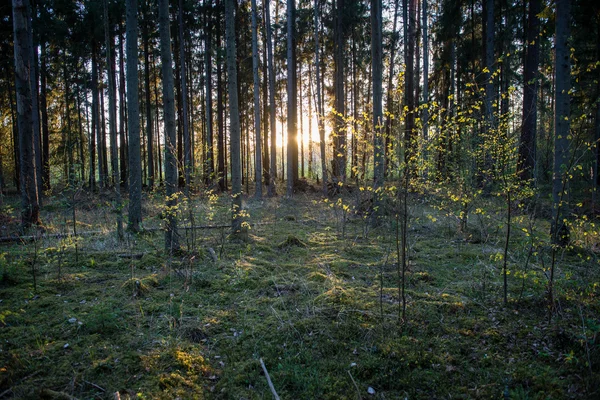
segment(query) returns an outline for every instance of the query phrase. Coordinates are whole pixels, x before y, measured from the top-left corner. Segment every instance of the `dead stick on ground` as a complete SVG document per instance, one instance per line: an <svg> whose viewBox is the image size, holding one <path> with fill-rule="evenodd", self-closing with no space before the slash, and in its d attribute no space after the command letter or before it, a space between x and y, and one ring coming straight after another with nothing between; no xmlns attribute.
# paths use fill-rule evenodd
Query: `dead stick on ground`
<svg viewBox="0 0 600 400"><path fill-rule="evenodd" d="M358 397L359 400L362 400L362 395L361 397L360 391L350 371L348 369L347 371L353 384L356 389Z"/></svg>
<svg viewBox="0 0 600 400"><path fill-rule="evenodd" d="M262 368L265 374L267 381L268 384L273 395L276 400L280 400L279 396L278 395L270 378L269 374L265 365L261 357L259 360Z"/></svg>
<svg viewBox="0 0 600 400"><path fill-rule="evenodd" d="M106 390L98 385L92 382L91 382L84 380L84 382L102 391L103 392L107 391Z"/></svg>

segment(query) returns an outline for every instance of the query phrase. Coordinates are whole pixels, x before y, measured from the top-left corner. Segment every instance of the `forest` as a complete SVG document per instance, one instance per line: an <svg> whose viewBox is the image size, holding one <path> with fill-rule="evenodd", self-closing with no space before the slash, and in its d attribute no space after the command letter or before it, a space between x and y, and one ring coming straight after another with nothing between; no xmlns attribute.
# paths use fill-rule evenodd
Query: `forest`
<svg viewBox="0 0 600 400"><path fill-rule="evenodd" d="M0 6L0 399L479 399L597 399L600 395L600 4L593 0L13 0Z"/></svg>

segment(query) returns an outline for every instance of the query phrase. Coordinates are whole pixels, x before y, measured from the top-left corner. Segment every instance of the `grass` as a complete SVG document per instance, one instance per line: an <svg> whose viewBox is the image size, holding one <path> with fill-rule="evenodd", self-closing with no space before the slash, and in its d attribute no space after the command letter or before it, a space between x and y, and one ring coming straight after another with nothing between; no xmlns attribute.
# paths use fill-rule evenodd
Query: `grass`
<svg viewBox="0 0 600 400"><path fill-rule="evenodd" d="M482 206L486 217L471 217L468 232L457 233L456 220L450 209L438 210L435 196L411 199L410 266L407 276L408 322L398 324L399 303L393 216L375 228L366 226L367 219L310 196L300 195L293 199L247 200L252 228L247 242L230 242L224 229L204 229L181 239L192 248L177 257L164 256L161 232L147 232L118 243L111 232L113 215L108 205L92 198L80 210L80 230L100 230L98 235L80 238L76 245L56 239L42 239L38 243L6 245L2 248L0 294L0 398L37 399L45 389L65 393L80 399L113 399L116 391L123 398L158 399L188 398L259 399L272 397L258 359L262 357L280 397L285 399L432 398L592 399L600 395L600 266L588 235L599 235L590 229L579 247L560 253L557 284L558 309L549 322L545 298L549 249L543 246L546 221L539 221L535 252L525 269L529 239L519 228L511 241L509 257L509 305L502 307L501 255L503 246L502 208L489 199ZM228 223L227 196L190 201L181 218L188 219L191 208L196 225ZM44 219L49 231L67 230L72 223L68 206L54 198ZM145 227L160 226L160 197L148 194ZM31 260L36 259L37 291L33 286ZM215 263L207 250L212 248L219 257ZM517 228L526 227L525 219L516 219ZM354 199L342 200L352 206Z"/></svg>

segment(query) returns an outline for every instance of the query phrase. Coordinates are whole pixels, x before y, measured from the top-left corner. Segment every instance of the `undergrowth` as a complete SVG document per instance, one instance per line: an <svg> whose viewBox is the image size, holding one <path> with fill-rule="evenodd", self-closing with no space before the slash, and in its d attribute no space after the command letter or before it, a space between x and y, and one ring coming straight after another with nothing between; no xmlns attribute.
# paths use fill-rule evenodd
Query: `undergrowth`
<svg viewBox="0 0 600 400"><path fill-rule="evenodd" d="M516 229L509 246L509 303L502 306L503 209L490 200L470 219L467 231L459 229L451 207L440 209L434 196L411 198L409 233L409 268L407 274L407 322L398 323L399 299L393 216L374 226L346 200L344 213L315 197L299 196L293 199L248 200L251 230L247 242L231 242L225 228L195 230L194 246L171 258L162 253L162 231L149 231L117 243L111 230L112 214L87 205L81 211L80 230L100 230L96 235L79 238L77 248L49 237L33 243L8 244L0 249L0 398L36 399L49 390L84 399L114 399L117 391L121 398L159 399L190 398L256 399L272 397L259 361L262 357L278 394L284 399L431 398L491 398L534 399L595 398L600 395L600 265L589 228L582 246L561 252L556 286L557 310L549 321L545 298L549 249L542 242L548 221L540 220L534 232L525 217L515 219ZM193 208L195 225L227 225L227 197L197 199ZM51 205L45 219L49 233L64 230L72 223L60 204ZM160 208L149 199L145 227L160 226ZM32 271L38 275L34 289Z"/></svg>

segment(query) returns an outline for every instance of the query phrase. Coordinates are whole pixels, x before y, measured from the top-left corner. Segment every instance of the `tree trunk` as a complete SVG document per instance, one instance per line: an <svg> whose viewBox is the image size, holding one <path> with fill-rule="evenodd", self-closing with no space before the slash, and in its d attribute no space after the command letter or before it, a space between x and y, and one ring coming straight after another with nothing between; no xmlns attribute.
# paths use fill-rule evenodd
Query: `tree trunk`
<svg viewBox="0 0 600 400"><path fill-rule="evenodd" d="M262 198L262 160L260 114L260 83L258 73L259 68L258 51L257 13L257 9L256 0L251 0L252 14L252 48L253 70L254 98L254 118L255 140L255 197L259 199Z"/></svg>
<svg viewBox="0 0 600 400"><path fill-rule="evenodd" d="M185 46L184 33L183 10L183 0L179 0L178 25L180 69L181 99L181 113L183 133L183 160L186 194L189 194L191 181L192 163L192 155L188 113L188 93L186 72L185 59Z"/></svg>
<svg viewBox="0 0 600 400"><path fill-rule="evenodd" d="M51 190L50 180L49 145L49 127L48 120L47 97L47 60L46 45L42 43L41 50L41 71L40 75L41 79L40 97L41 119L42 141L42 172L43 190Z"/></svg>
<svg viewBox="0 0 600 400"><path fill-rule="evenodd" d="M104 23L106 46L109 99L109 117L110 149L111 167L113 182L113 186L115 193L115 207L117 215L117 239L120 240L123 238L123 229L121 205L121 197L119 176L117 140L116 105L116 91L115 68L115 60L113 34L109 23L108 12L108 0L103 0L104 10Z"/></svg>
<svg viewBox="0 0 600 400"><path fill-rule="evenodd" d="M142 34L143 36L144 58L145 97L146 102L147 134L147 162L148 178L147 183L150 190L153 188L155 179L154 172L154 148L152 112L150 80L149 43L149 26L150 22L149 7L148 0L144 0L144 22Z"/></svg>
<svg viewBox="0 0 600 400"><path fill-rule="evenodd" d="M276 195L276 189L275 182L277 175L277 158L276 135L276 116L275 93L275 75L273 61L272 27L270 17L270 0L265 0L264 6L265 6L267 45L267 54L269 94L270 134L271 142L270 147L271 151L270 166L270 177L268 191L268 195L272 197L272 196Z"/></svg>
<svg viewBox="0 0 600 400"><path fill-rule="evenodd" d="M568 229L564 221L568 218L569 210L568 173L570 158L570 96L569 92L571 88L570 75L570 53L568 43L570 32L570 0L556 0L555 64L555 111L554 122L555 126L554 145L554 162L552 186L553 209L552 232L553 243L558 244L568 242Z"/></svg>
<svg viewBox="0 0 600 400"><path fill-rule="evenodd" d="M396 112L394 97L395 60L396 49L398 40L397 25L398 16L399 0L394 0L394 11L391 46L389 64L390 65L389 70L387 86L387 95L386 104L387 114L385 122L385 129L383 150L384 164L384 177L390 174L392 169L392 165L394 142L392 135L392 129L394 121L392 117Z"/></svg>
<svg viewBox="0 0 600 400"><path fill-rule="evenodd" d="M295 0L287 0L287 8L286 12L287 16L287 132L287 196L290 197L293 195L294 187L298 179L298 153L297 130L297 81L296 68L295 45Z"/></svg>
<svg viewBox="0 0 600 400"><path fill-rule="evenodd" d="M320 56L319 35L320 33L318 16L319 14L318 0L314 0L314 20L315 30L314 34L315 46L315 61L316 71L315 76L317 96L317 119L320 141L320 152L322 175L322 186L323 194L326 196L328 192L327 183L327 170L325 146L325 136L324 115L322 95L321 86L322 78L320 66Z"/></svg>
<svg viewBox="0 0 600 400"><path fill-rule="evenodd" d="M127 112L126 89L124 59L123 30L121 24L119 24L119 84L120 88L119 93L119 113L120 111L119 121L120 125L119 130L120 148L119 146L120 166L120 182L124 187L128 187L128 171L127 167L128 163L127 126Z"/></svg>
<svg viewBox="0 0 600 400"><path fill-rule="evenodd" d="M245 228L243 224L241 166L241 142L239 113L238 94L236 49L235 34L235 18L234 14L235 0L225 0L226 44L226 53L228 84L228 97L230 120L230 138L232 193L232 231L235 235L244 234Z"/></svg>
<svg viewBox="0 0 600 400"><path fill-rule="evenodd" d="M404 159L406 168L415 163L414 157L416 144L414 128L415 126L415 103L414 72L416 36L416 0L409 0L408 7L408 42L406 64L405 87L405 104L407 108L407 112L405 118L405 146Z"/></svg>
<svg viewBox="0 0 600 400"><path fill-rule="evenodd" d="M164 121L165 143L165 170L166 202L167 212L166 219L165 242L165 250L169 253L179 249L179 237L177 231L177 219L174 211L177 206L177 199L176 195L178 184L177 172L178 174L176 151L176 128L175 113L174 82L172 66L172 57L169 12L169 4L168 0L159 0L159 21L163 92Z"/></svg>
<svg viewBox="0 0 600 400"><path fill-rule="evenodd" d="M517 169L522 180L528 180L534 178L535 172L536 148L537 114L537 96L538 84L537 80L539 60L539 31L540 23L538 15L541 11L541 0L530 0L529 5L527 32L527 43L524 70L523 108L521 138L519 146L519 152Z"/></svg>
<svg viewBox="0 0 600 400"><path fill-rule="evenodd" d="M34 39L33 32L33 19L37 19L37 12L34 1L32 1L30 7L33 6L31 17L28 20L28 33L30 37L31 44L31 62L30 75L32 98L32 112L33 134L33 144L36 182L38 193L38 200L41 204L42 193L43 195L42 174L42 170L41 166L42 162L41 153L40 128L39 105L39 83L39 74L38 59L37 44Z"/></svg>
<svg viewBox="0 0 600 400"><path fill-rule="evenodd" d="M126 0L126 21L127 33L126 40L127 62L127 101L128 129L129 177L129 204L128 229L134 232L139 232L141 228L140 225L142 221L141 208L141 192L142 186L141 177L140 121L139 109L138 74L138 31L137 0Z"/></svg>
<svg viewBox="0 0 600 400"><path fill-rule="evenodd" d="M98 165L100 165L100 149L97 149L97 144L96 139L99 128L98 93L98 74L96 48L95 39L92 42L92 74L91 78L92 82L92 111L91 124L92 128L90 134L90 148L89 150L90 156L89 175L90 173L89 184L91 189L94 190L96 186L96 152L98 156Z"/></svg>
<svg viewBox="0 0 600 400"><path fill-rule="evenodd" d="M484 0L484 16L485 20L484 27L484 37L485 67L483 76L485 81L485 114L487 127L486 130L488 131L495 129L495 120L493 104L494 96L494 66L495 62L494 53L495 30L494 21L494 0Z"/></svg>
<svg viewBox="0 0 600 400"><path fill-rule="evenodd" d="M333 134L333 154L332 173L334 178L339 182L345 182L346 174L346 136L345 77L344 79L345 59L344 55L346 38L344 33L345 27L344 19L345 7L345 0L335 0L334 28L334 89L335 97L334 112L335 126Z"/></svg>
<svg viewBox="0 0 600 400"><path fill-rule="evenodd" d="M383 116L382 99L382 73L383 69L382 52L382 4L381 0L372 0L371 5L371 41L372 63L373 97L373 121L374 143L374 184L375 200L379 199L378 190L384 185L384 166L385 154L383 146L384 142L382 135Z"/></svg>
<svg viewBox="0 0 600 400"><path fill-rule="evenodd" d="M29 30L30 10L26 0L12 0L13 12L13 23L15 70L16 91L17 99L17 120L19 136L21 203L21 221L23 229L34 224L39 224L39 206L33 147L33 140L34 136L32 114L32 101L30 71L32 64L31 36Z"/></svg>
<svg viewBox="0 0 600 400"><path fill-rule="evenodd" d="M425 167L425 175L427 178L428 162L429 135L428 131L429 109L429 49L428 26L428 0L422 0L422 18L423 40L423 92L422 100L424 105L422 114L423 128L423 137L424 145L423 156Z"/></svg>
<svg viewBox="0 0 600 400"><path fill-rule="evenodd" d="M205 37L205 81L206 89L205 100L206 104L205 108L206 128L206 152L204 172L205 178L205 182L207 185L214 181L214 158L213 135L213 115L212 92L212 59L211 38L213 26L213 20L212 13L207 9L207 19ZM205 1L205 7L211 7L211 1Z"/></svg>
<svg viewBox="0 0 600 400"><path fill-rule="evenodd" d="M222 56L217 55L217 97L217 125L218 133L217 148L218 156L217 163L218 185L221 192L225 192L227 189L227 181L225 161L226 143L224 128L224 118L223 79ZM217 27L217 46L221 47L222 42L220 25L218 22ZM221 10L219 0L217 0L216 9Z"/></svg>

